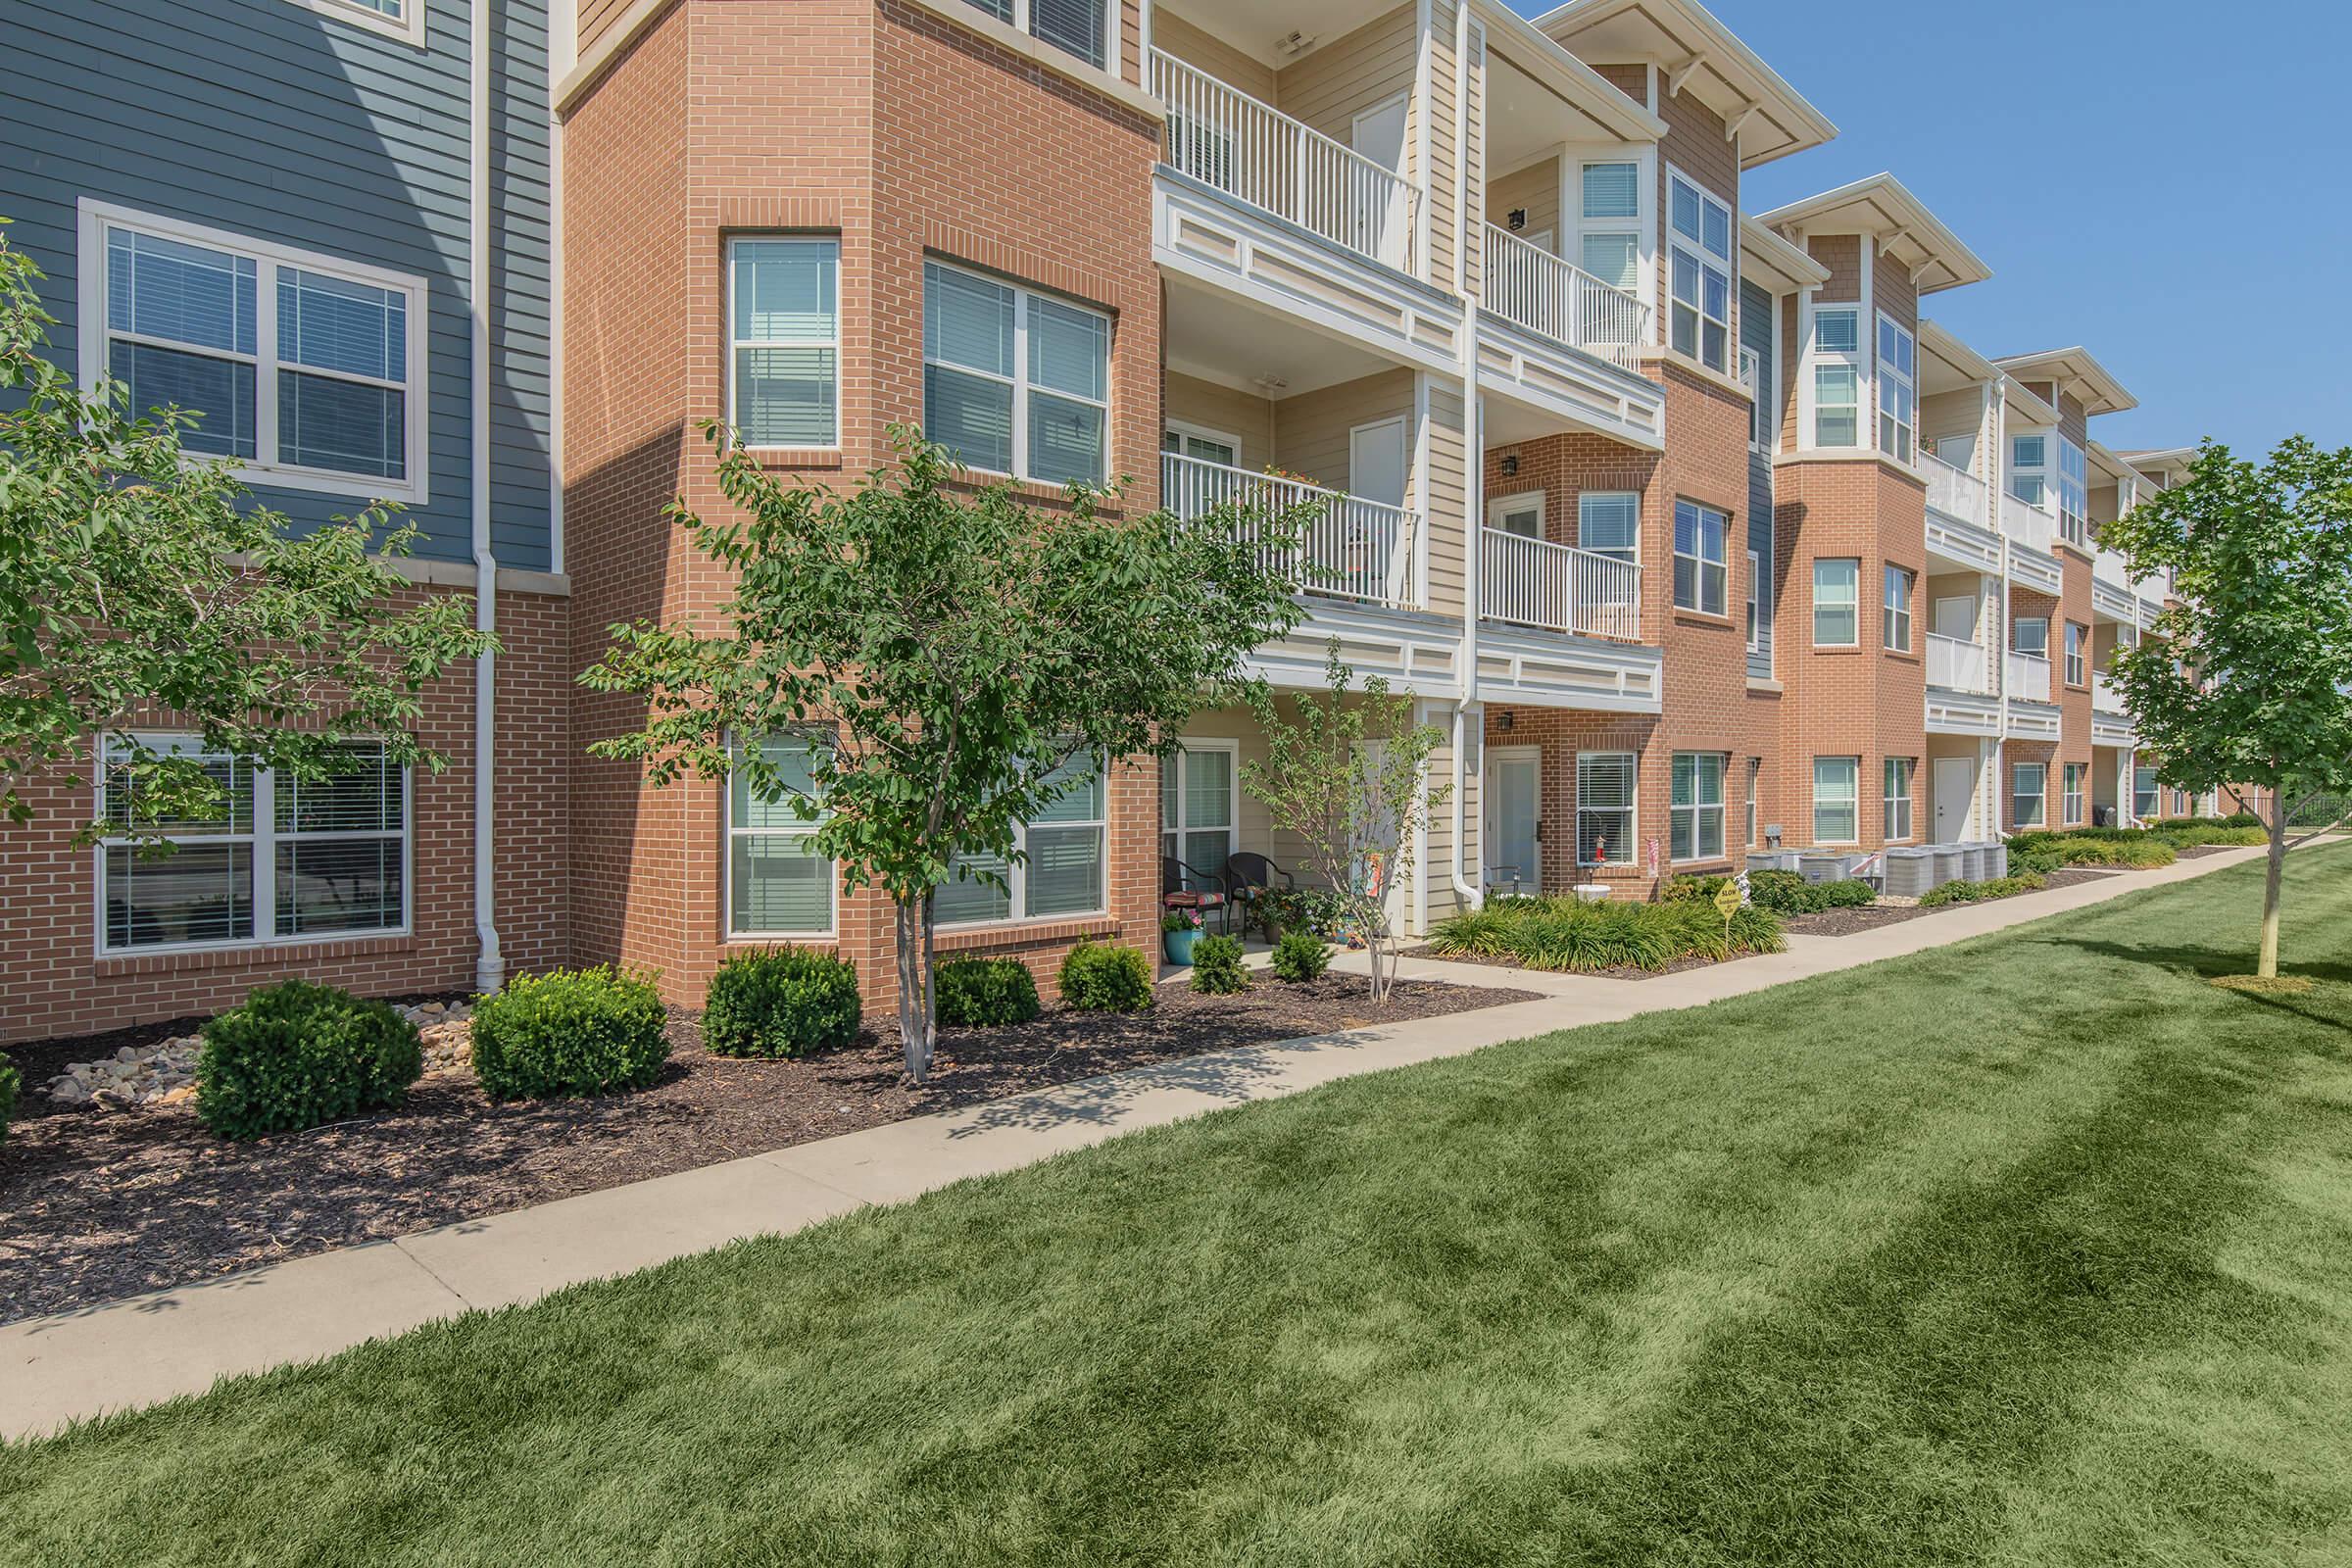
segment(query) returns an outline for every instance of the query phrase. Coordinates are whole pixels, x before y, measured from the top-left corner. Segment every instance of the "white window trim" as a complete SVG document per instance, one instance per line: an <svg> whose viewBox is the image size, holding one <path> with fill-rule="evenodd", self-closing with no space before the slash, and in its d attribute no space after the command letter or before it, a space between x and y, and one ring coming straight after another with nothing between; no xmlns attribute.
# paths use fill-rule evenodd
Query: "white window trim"
<svg viewBox="0 0 2352 1568"><path fill-rule="evenodd" d="M1227 819L1227 858L1239 852L1241 808L1240 745L1238 738L1210 737L1185 737L1179 743L1179 750L1186 752L1223 752L1231 759L1227 771L1228 789ZM1201 829L1171 828L1162 820L1155 838L1163 857L1168 854L1167 840L1172 836L1180 842L1188 832L1208 831ZM1221 871L1221 863L1215 867L1194 866L1195 870Z"/></svg>
<svg viewBox="0 0 2352 1568"><path fill-rule="evenodd" d="M1813 841L1817 848L1855 845L1861 841L1860 810L1860 795L1861 758L1848 754L1829 754L1814 757L1809 804ZM1847 805L1853 813L1854 831L1852 837L1828 839L1820 837L1820 810L1822 799L1818 764L1823 761L1853 763L1853 790L1849 801L1832 803Z"/></svg>
<svg viewBox="0 0 2352 1568"><path fill-rule="evenodd" d="M1860 559L1844 557L1815 557L1812 563L1812 588L1811 601L1812 622L1812 646L1816 648L1848 649L1861 647L1860 626L1861 600L1860 593ZM1820 614L1822 607L1820 567L1829 563L1850 563L1854 565L1853 597L1849 606L1853 616L1854 635L1851 640L1840 642L1822 640Z"/></svg>
<svg viewBox="0 0 2352 1568"><path fill-rule="evenodd" d="M2069 687L2082 688L2089 685L2091 628L2084 624L2064 620L2062 634L2062 684Z"/></svg>
<svg viewBox="0 0 2352 1568"><path fill-rule="evenodd" d="M1673 305L1670 281L1660 285L1660 296L1653 314L1658 322L1659 342L1671 352L1721 376L1737 376L1741 251L1738 214L1733 204L1712 193L1705 184L1669 163L1666 167L1666 198L1658 215L1657 229L1670 272L1672 252L1684 248L1702 269L1697 352L1684 357L1672 348L1670 313ZM1707 366L1703 356L1705 318L1703 270L1717 265L1700 243L1694 250L1683 242L1672 227L1672 182L1678 179L1690 188L1702 202L1701 229L1704 233L1704 204L1710 203L1726 212L1728 256L1720 260L1727 278L1725 332L1727 363L1721 367Z"/></svg>
<svg viewBox="0 0 2352 1568"><path fill-rule="evenodd" d="M2012 615L2010 627L2011 634L2010 651L2048 661L2049 655L2049 631L2050 617L2046 615L2032 615L2022 616ZM2017 634L2025 624L2038 624L2042 629L2042 641L2038 650L2021 646L2017 638Z"/></svg>
<svg viewBox="0 0 2352 1568"><path fill-rule="evenodd" d="M2062 826L2080 826L2084 820L2085 788L2087 765L2076 762L2067 762L2062 765Z"/></svg>
<svg viewBox="0 0 2352 1568"><path fill-rule="evenodd" d="M1635 238L1636 260L1635 296L1648 308L1649 347L1664 343L1663 313L1658 309L1660 221L1656 210L1659 185L1655 146L1645 145L1614 151L1560 158L1560 231L1574 238L1574 252L1561 257L1585 271L1583 241L1588 234L1630 234ZM1583 196L1584 169L1589 165L1625 163L1636 165L1637 215L1630 219L1585 219Z"/></svg>
<svg viewBox="0 0 2352 1568"><path fill-rule="evenodd" d="M1587 497L1621 497L1633 500L1635 523L1632 551L1632 564L1638 567L1642 564L1642 548L1641 498L1640 491L1612 490L1578 491L1577 496L1577 548L1612 559L1619 559L1614 553L1585 544L1583 507Z"/></svg>
<svg viewBox="0 0 2352 1568"><path fill-rule="evenodd" d="M1024 821L1014 825L1014 846L1021 858L1008 858L1004 871L1011 913L1002 917L962 921L938 921L938 930L962 933L1102 918L1108 913L1110 867L1109 822L1111 778L1107 759L1098 754L1097 760L1101 772L1102 793L1102 814L1092 818L1044 824L1050 831L1092 826L1100 832L1102 852L1100 859L1102 903L1088 909L1033 914L1027 908L1027 847L1030 824ZM1238 836L1238 819L1234 831Z"/></svg>
<svg viewBox="0 0 2352 1568"><path fill-rule="evenodd" d="M1680 550L1679 537L1672 540L1671 561L1690 560L1694 564L1693 582L1699 604L1684 606L1675 596L1675 585L1669 580L1669 598L1673 611L1731 620L1730 569L1732 555L1732 514L1726 509L1718 508L1685 497L1678 497L1675 502L1676 512L1687 505L1700 513L1713 514L1721 519L1724 548L1723 560L1713 564L1721 571L1723 583L1723 605L1718 609L1706 609L1704 603L1705 569L1710 564L1701 556L1687 556Z"/></svg>
<svg viewBox="0 0 2352 1568"><path fill-rule="evenodd" d="M1876 316L1872 344L1873 382L1870 401L1874 437L1872 447L1879 455L1906 467L1917 468L1921 450L1919 435L1920 409L1917 382L1918 349L1916 332L1882 310ZM1908 427L1910 454L1907 458L1886 449L1887 432L1883 426L1884 412L1879 381L1882 377L1902 386L1910 393L1912 418ZM1890 328L1911 342L1914 374L1906 377L1878 355L1879 327Z"/></svg>
<svg viewBox="0 0 2352 1568"><path fill-rule="evenodd" d="M1748 758L1745 772L1745 816L1746 830L1745 847L1752 851L1760 846L1760 776L1762 768L1762 759Z"/></svg>
<svg viewBox="0 0 2352 1568"><path fill-rule="evenodd" d="M838 234L789 231L766 232L749 231L728 236L724 252L725 284L724 297L726 351L725 381L725 419L730 428L739 431L738 369L741 349L770 347L830 348L834 355L833 399L834 441L810 445L745 443L746 450L754 453L802 452L839 453L842 449L843 408L843 345L839 286L841 244ZM736 288L737 284L736 249L742 243L770 243L780 241L829 243L834 247L836 289L832 338L826 342L738 338L737 331Z"/></svg>
<svg viewBox="0 0 2352 1568"><path fill-rule="evenodd" d="M2054 466L2051 461L2053 444L2059 438L2055 427L2023 427L2006 431L2004 438L2006 449L2002 454L2004 471L2003 492L2037 509L2048 510L2055 515L2054 497L2055 488ZM2042 439L2042 463L2034 466L2020 466L2016 461L2016 444L2019 439ZM2040 484L2040 497L2031 501L2019 495L2014 487L2017 479L2026 475L2034 476Z"/></svg>
<svg viewBox="0 0 2352 1568"><path fill-rule="evenodd" d="M1874 407L1864 356L1862 325L1867 307L1856 301L1814 301L1810 289L1802 296L1799 315L1800 352L1797 365L1798 451L1851 455L1872 454L1871 428ZM1816 370L1822 364L1851 367L1855 374L1855 440L1851 446L1824 446L1820 440ZM1817 318L1823 313L1851 312L1856 321L1856 349L1852 351L1826 351L1818 347Z"/></svg>
<svg viewBox="0 0 2352 1568"><path fill-rule="evenodd" d="M824 927L791 930L745 929L735 926L733 894L734 843L738 837L809 837L823 825L822 818L799 820L790 827L748 828L735 825L733 818L733 776L721 784L721 817L725 839L721 858L721 917L725 943L763 943L784 940L837 940L840 921L840 873L838 863L828 858L826 864L833 868L827 882L828 917ZM742 750L740 743L729 742L730 765L739 765Z"/></svg>
<svg viewBox="0 0 2352 1568"><path fill-rule="evenodd" d="M1740 350L1740 367L1739 379L1748 394L1751 403L1749 443L1751 453L1770 457L1773 452L1777 433L1774 410L1763 392L1763 375L1764 356L1743 344Z"/></svg>
<svg viewBox="0 0 2352 1568"><path fill-rule="evenodd" d="M1107 484L1112 476L1112 447L1115 429L1108 396L1100 400L1034 383L1029 378L1029 316L1031 299L1042 296L1060 306L1101 318L1111 330L1105 333L1105 392L1112 387L1116 320L1108 311L939 256L926 254L925 266L957 272L1014 293L1013 374L1009 377L948 361L933 361L925 348L920 360L925 368L934 364L952 371L1011 386L1010 458L1014 466L1011 471L967 466L967 472L1058 488L1066 481L1034 478L1028 471L1029 398L1033 392L1101 409L1103 413L1103 478L1093 483ZM927 317L929 306L927 291L922 309ZM924 423L929 426L929 410L924 407Z"/></svg>
<svg viewBox="0 0 2352 1568"><path fill-rule="evenodd" d="M1245 446L1237 434L1181 418L1163 418L1163 440L1168 435L1210 441L1230 447L1235 455L1235 466L1242 466Z"/></svg>
<svg viewBox="0 0 2352 1568"><path fill-rule="evenodd" d="M185 836L193 846L217 841L248 846L254 936L214 942L189 942L110 948L107 943L107 851L133 842L122 835L107 835L91 848L94 911L93 954L100 959L139 958L188 953L236 952L408 938L414 929L416 825L412 767L400 764L402 794L401 863L402 915L397 926L284 935L276 934L276 854L275 770L254 764L250 831ZM168 731L140 731L134 739L152 750L213 757L195 734ZM107 738L101 735L94 743L93 822L106 820ZM312 843L336 838L378 840L392 835L373 830L318 831L284 836Z"/></svg>
<svg viewBox="0 0 2352 1568"><path fill-rule="evenodd" d="M1100 66L1032 31L1032 0L1010 0L1011 17L1009 23L1003 23L984 8L974 4L970 7L991 20L1009 26L1025 38L1067 58L1088 69L1100 71L1115 78L1120 75L1122 44L1122 9L1117 0L1101 0L1105 14L1104 62Z"/></svg>
<svg viewBox="0 0 2352 1568"><path fill-rule="evenodd" d="M77 374L83 392L94 395L107 370L109 331L106 229L110 224L250 258L256 262L256 352L251 356L220 350L192 350L215 358L255 365L255 461L232 460L234 477L248 485L419 505L429 501L431 370L427 345L428 293L424 278L83 197L77 206ZM277 463L277 272L280 267L318 272L406 295L408 379L400 385L406 400L406 479L395 480ZM395 383L296 366L298 373L384 386ZM190 453L188 463L219 461Z"/></svg>
<svg viewBox="0 0 2352 1568"><path fill-rule="evenodd" d="M1532 508L1536 514L1537 527L1536 539L1542 540L1547 538L1546 492L1539 489L1522 491L1491 498L1488 509L1488 526L1498 531L1502 528L1502 518L1511 513Z"/></svg>
<svg viewBox="0 0 2352 1568"><path fill-rule="evenodd" d="M1572 829L1575 835L1574 854L1578 868L1639 865L1641 861L1640 800L1640 756L1637 752L1596 750L1577 753ZM1582 818L1586 810L1583 800L1582 771L1584 761L1588 757L1595 759L1622 759L1627 765L1627 775L1633 782L1624 810L1628 825L1624 857L1602 860L1590 860L1585 858Z"/></svg>
<svg viewBox="0 0 2352 1568"><path fill-rule="evenodd" d="M2081 549L2088 550L2090 526L2088 517L2089 490L2086 449L2060 431L2052 431L2051 443L2056 457L2048 466L2045 493L2058 518L2058 538ZM2082 473L2082 485L2074 511L2068 508L2069 464L2066 460L2070 452Z"/></svg>
<svg viewBox="0 0 2352 1568"><path fill-rule="evenodd" d="M1671 754L1669 761L1669 832L1667 840L1670 863L1680 865L1711 862L1726 859L1732 853L1729 832L1729 793L1731 777L1731 755L1726 753L1700 751ZM1695 803L1686 806L1673 804L1672 795L1672 770L1674 758L1685 756L1698 759L1715 758L1720 763L1718 802L1711 806ZM1700 842L1699 825L1702 813L1714 811L1720 819L1719 833L1723 847L1716 855L1699 853ZM1692 820L1691 855L1680 858L1672 855L1675 819L1687 812ZM1693 772L1694 794L1697 775Z"/></svg>
<svg viewBox="0 0 2352 1568"><path fill-rule="evenodd" d="M401 17L393 18L368 7L354 4L349 0L292 0L296 4L328 17L373 31L415 47L423 48L426 44L424 18L427 0L403 0Z"/></svg>
<svg viewBox="0 0 2352 1568"><path fill-rule="evenodd" d="M2018 762L2012 764L2010 786L2012 826L2020 830L2043 829L2049 826L2047 804L2047 763ZM2017 803L2029 799L2037 803L2036 820L2027 822ZM2026 792L2019 787L2023 776L2029 769L2037 775L2037 789L2034 792Z"/></svg>
<svg viewBox="0 0 2352 1568"><path fill-rule="evenodd" d="M1916 758L1883 758L1882 774L1884 833L1888 842L1908 842L1917 838L1917 819ZM1887 768L1899 764L1905 793L1898 796L1884 793L1885 773ZM1898 834L1892 828L1892 807L1898 802L1904 807L1905 830Z"/></svg>
<svg viewBox="0 0 2352 1568"><path fill-rule="evenodd" d="M1919 589L1919 574L1890 563L1883 563L1882 581L1882 642L1884 651L1909 655L1917 653L1916 606ZM1897 580L1903 581L1905 589L1902 606L1898 612L1888 588ZM1898 612L1905 639L1898 645L1889 636L1892 621Z"/></svg>

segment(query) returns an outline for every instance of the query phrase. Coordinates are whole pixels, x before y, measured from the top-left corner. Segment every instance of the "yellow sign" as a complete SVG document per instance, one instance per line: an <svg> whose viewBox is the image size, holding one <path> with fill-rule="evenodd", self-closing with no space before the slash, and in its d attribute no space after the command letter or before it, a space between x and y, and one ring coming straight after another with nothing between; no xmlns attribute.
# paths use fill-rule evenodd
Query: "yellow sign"
<svg viewBox="0 0 2352 1568"><path fill-rule="evenodd" d="M1728 878L1722 885L1714 899L1715 906L1728 923L1742 906L1742 897L1737 882Z"/></svg>

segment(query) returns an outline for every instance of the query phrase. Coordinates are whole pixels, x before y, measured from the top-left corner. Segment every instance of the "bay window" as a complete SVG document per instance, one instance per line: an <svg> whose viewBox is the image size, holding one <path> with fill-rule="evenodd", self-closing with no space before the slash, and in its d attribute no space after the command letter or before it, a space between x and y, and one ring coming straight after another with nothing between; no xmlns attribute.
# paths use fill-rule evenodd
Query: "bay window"
<svg viewBox="0 0 2352 1568"><path fill-rule="evenodd" d="M2061 537L2078 546L2087 546L2087 476L2085 452L2082 446L2062 434L2057 439L2058 465L2056 488Z"/></svg>
<svg viewBox="0 0 2352 1568"><path fill-rule="evenodd" d="M1680 175L1670 175L1670 347L1719 372L1731 374L1730 357L1733 274L1733 226L1729 207Z"/></svg>
<svg viewBox="0 0 2352 1568"><path fill-rule="evenodd" d="M2020 434L2012 437L2009 488L2010 495L2037 508L2044 498L2047 476L2048 438L2041 434Z"/></svg>
<svg viewBox="0 0 2352 1568"><path fill-rule="evenodd" d="M1913 333L1882 314L1878 319L1878 364L1879 450L1907 465L1913 461L1916 424L1916 351Z"/></svg>
<svg viewBox="0 0 2352 1568"><path fill-rule="evenodd" d="M743 750L735 747L728 783L727 927L730 939L829 935L835 931L838 879L834 862L812 851L811 840L826 818L813 779L816 742L801 737L780 737L761 743L760 754L775 773L780 793L765 799L741 764ZM794 798L812 809L807 815Z"/></svg>
<svg viewBox="0 0 2352 1568"><path fill-rule="evenodd" d="M824 449L839 444L839 241L827 238L737 238L729 246L731 346L727 417L748 447Z"/></svg>
<svg viewBox="0 0 2352 1568"><path fill-rule="evenodd" d="M1816 559L1813 568L1813 642L1818 647L1854 647L1859 645L1859 561L1851 558Z"/></svg>
<svg viewBox="0 0 2352 1568"><path fill-rule="evenodd" d="M924 432L969 469L1054 484L1105 483L1109 318L1103 314L934 261L925 264L924 359Z"/></svg>
<svg viewBox="0 0 2352 1568"><path fill-rule="evenodd" d="M1069 916L1100 912L1106 906L1105 884L1106 777L1101 758L1085 754L1060 765L1047 780L1048 786L1069 787L1014 833L1019 858L957 857L935 896L935 918L940 925ZM1000 887L959 872L992 871L1004 884Z"/></svg>
<svg viewBox="0 0 2352 1568"><path fill-rule="evenodd" d="M1846 450L1860 446L1861 367L1860 315L1858 307L1816 308L1812 314L1811 447Z"/></svg>
<svg viewBox="0 0 2352 1568"><path fill-rule="evenodd" d="M1633 753L1579 752L1577 761L1577 853L1579 866L1635 864L1637 757Z"/></svg>
<svg viewBox="0 0 2352 1568"><path fill-rule="evenodd" d="M1728 519L1725 513L1690 502L1678 500L1675 513L1674 600L1676 607L1718 615L1728 615Z"/></svg>
<svg viewBox="0 0 2352 1568"><path fill-rule="evenodd" d="M1860 759L1856 757L1820 757L1813 760L1813 842L1817 845L1850 844L1858 841L1858 782Z"/></svg>
<svg viewBox="0 0 2352 1568"><path fill-rule="evenodd" d="M1642 235L1642 165L1629 161L1584 162L1580 171L1579 267L1596 279L1631 294L1642 294L1640 273Z"/></svg>
<svg viewBox="0 0 2352 1568"><path fill-rule="evenodd" d="M1672 796L1670 811L1670 858L1678 861L1720 858L1725 853L1725 755L1712 753L1676 753L1672 760Z"/></svg>

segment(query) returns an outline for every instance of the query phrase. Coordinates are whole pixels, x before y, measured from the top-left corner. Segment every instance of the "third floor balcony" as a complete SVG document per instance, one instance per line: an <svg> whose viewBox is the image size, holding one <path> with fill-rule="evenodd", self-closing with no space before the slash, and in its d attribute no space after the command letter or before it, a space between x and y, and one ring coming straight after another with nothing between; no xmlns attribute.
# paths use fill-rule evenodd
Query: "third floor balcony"
<svg viewBox="0 0 2352 1568"><path fill-rule="evenodd" d="M1635 368L1649 333L1649 307L1631 293L1608 284L1542 247L1488 222L1485 227L1482 303L1488 313L1627 369Z"/></svg>

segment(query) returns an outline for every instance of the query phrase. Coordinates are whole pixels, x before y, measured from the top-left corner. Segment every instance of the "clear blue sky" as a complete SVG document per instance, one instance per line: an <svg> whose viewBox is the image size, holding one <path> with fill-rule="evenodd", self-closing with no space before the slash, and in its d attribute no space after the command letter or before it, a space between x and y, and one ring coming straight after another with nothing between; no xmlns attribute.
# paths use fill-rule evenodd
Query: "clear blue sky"
<svg viewBox="0 0 2352 1568"><path fill-rule="evenodd" d="M1764 166L1746 181L1745 206L1755 212L1882 171L1892 172L1993 269L1990 281L1928 297L1922 310L1990 356L2082 343L2139 398L2139 409L2094 419L2093 436L2116 449L2190 444L2204 434L2255 451L2298 430L2332 448L2352 441L2352 7L2339 0L2249 0L2192 7L2178 0L1980 0L1958 9L1871 0L1710 0L1711 11L1839 127L1830 145ZM1532 16L1547 5L1512 0Z"/></svg>

